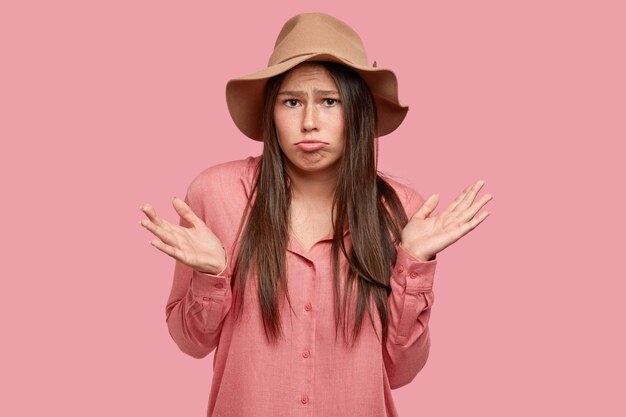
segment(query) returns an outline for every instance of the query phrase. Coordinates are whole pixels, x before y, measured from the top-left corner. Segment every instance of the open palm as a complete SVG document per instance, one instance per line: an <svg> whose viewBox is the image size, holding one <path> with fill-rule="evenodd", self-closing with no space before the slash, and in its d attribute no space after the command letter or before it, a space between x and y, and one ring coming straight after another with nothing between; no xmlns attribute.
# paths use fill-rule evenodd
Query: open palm
<svg viewBox="0 0 626 417"><path fill-rule="evenodd" d="M172 202L175 209L181 217L190 227L173 224L158 216L152 206L148 202L140 208L148 218L140 221L141 225L153 233L159 239L150 241L153 246L181 262L201 272L213 274L217 274L224 270L226 263L226 254L221 242L217 237L184 201L175 197Z"/></svg>
<svg viewBox="0 0 626 417"><path fill-rule="evenodd" d="M477 216L478 211L493 197L488 194L481 197L478 201L473 202L477 194L486 182L480 180L470 185L447 207L436 215L429 217L439 202L439 194L433 194L428 198L408 222L401 234L401 245L421 260L428 260L472 230L490 214L484 210Z"/></svg>

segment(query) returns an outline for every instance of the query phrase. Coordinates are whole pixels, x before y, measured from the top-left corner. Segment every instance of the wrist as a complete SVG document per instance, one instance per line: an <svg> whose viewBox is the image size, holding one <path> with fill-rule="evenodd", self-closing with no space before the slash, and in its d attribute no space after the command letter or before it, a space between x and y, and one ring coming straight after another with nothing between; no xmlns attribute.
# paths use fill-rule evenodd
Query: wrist
<svg viewBox="0 0 626 417"><path fill-rule="evenodd" d="M228 263L228 258L226 250L222 247L224 253L223 258L223 262L217 263L219 262L209 264L208 266L204 268L198 269L199 272L212 275L218 275L222 274L226 270Z"/></svg>
<svg viewBox="0 0 626 417"><path fill-rule="evenodd" d="M405 244L400 243L400 246L410 254L414 257L418 259L419 261L426 262L434 260L436 256L436 254L432 254L424 253L420 251L416 248L411 246L403 245Z"/></svg>

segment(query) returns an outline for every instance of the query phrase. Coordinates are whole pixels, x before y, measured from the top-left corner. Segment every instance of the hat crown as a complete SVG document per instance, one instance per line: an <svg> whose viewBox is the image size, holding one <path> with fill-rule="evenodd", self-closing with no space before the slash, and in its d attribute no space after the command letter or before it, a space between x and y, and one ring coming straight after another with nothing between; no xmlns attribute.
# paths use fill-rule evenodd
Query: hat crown
<svg viewBox="0 0 626 417"><path fill-rule="evenodd" d="M267 67L244 76L229 80L226 86L226 98L230 114L237 127L249 138L260 141L264 141L264 122L265 90L269 79L285 73L303 62L318 61L334 62L354 70L365 82L373 95L376 106L377 120L377 136L384 136L394 131L403 122L409 107L401 104L398 98L397 78L391 70L377 67L375 63L371 66L367 65L368 60L362 40L354 30L341 20L324 13L303 13L290 18L283 26L277 38Z"/></svg>
<svg viewBox="0 0 626 417"><path fill-rule="evenodd" d="M357 65L367 66L367 55L362 41L355 31L342 21L330 15L323 13L304 13L295 16L288 20L280 31L268 63L268 67L288 60L292 58L320 53L329 53Z"/></svg>

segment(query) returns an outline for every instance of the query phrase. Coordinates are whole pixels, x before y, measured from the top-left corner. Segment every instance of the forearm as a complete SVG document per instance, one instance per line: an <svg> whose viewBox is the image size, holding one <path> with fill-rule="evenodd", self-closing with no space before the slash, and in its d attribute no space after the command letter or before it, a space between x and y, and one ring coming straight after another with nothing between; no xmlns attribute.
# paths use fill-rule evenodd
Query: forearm
<svg viewBox="0 0 626 417"><path fill-rule="evenodd" d="M217 275L205 274L194 270L188 272L191 276L187 289L184 293L180 290L175 292L183 294L180 298L171 296L166 308L166 319L169 332L172 338L182 351L196 358L201 358L207 355L217 346L223 321L231 306L232 295L230 287L230 278L224 273ZM187 267L177 264L177 271L181 271ZM181 278L178 282L184 282Z"/></svg>
<svg viewBox="0 0 626 417"><path fill-rule="evenodd" d="M421 261L403 248L399 246L397 262L391 276L390 283L392 290L388 300L390 321L387 341L383 351L385 364L392 390L410 383L427 362L430 346L429 321L431 309L434 299L432 288L437 260Z"/></svg>

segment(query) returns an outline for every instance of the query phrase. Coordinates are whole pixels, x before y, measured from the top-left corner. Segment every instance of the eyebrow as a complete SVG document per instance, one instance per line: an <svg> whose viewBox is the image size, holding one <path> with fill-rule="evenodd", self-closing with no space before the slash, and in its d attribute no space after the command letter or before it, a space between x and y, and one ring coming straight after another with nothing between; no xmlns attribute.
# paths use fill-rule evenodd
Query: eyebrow
<svg viewBox="0 0 626 417"><path fill-rule="evenodd" d="M305 96L305 92L303 91L282 91L277 94L280 95L284 95L300 97ZM339 92L335 90L321 90L315 89L314 92L317 95L339 95Z"/></svg>

